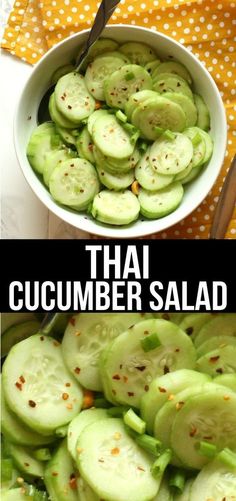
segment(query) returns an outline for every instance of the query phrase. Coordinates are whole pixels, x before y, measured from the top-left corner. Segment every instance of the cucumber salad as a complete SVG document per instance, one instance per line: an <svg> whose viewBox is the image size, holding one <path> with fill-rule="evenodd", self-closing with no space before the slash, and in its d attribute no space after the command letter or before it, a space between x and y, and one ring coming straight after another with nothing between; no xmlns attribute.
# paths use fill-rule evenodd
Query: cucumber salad
<svg viewBox="0 0 236 501"><path fill-rule="evenodd" d="M143 43L129 42L120 45L111 39L100 39L94 44L80 72L75 72L72 64L57 69L52 78L55 88L49 99L49 110L51 121L40 124L32 133L27 148L27 156L31 165L57 203L72 210L88 213L99 222L114 225L128 225L139 218L157 219L166 216L178 208L184 195L184 186L196 178L211 158L213 147L212 139L208 132L210 128L210 115L203 98L195 92L193 81L188 69L175 59L161 61L153 49Z"/></svg>
<svg viewBox="0 0 236 501"><path fill-rule="evenodd" d="M40 330L38 320L30 320L8 327L2 336L3 354L1 420L3 438L2 443L2 478L1 501L236 501L236 314L130 313L82 313L70 315L59 314L46 333Z"/></svg>

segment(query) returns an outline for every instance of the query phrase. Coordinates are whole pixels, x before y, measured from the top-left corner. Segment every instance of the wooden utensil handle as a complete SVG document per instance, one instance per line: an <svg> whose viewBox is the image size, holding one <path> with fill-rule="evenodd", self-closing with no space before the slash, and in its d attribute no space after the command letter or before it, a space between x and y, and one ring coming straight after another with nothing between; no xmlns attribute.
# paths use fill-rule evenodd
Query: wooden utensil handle
<svg viewBox="0 0 236 501"><path fill-rule="evenodd" d="M229 170L225 179L219 199L216 209L210 233L210 239L224 239L224 237L234 209L236 200L236 155L235 155L232 162Z"/></svg>

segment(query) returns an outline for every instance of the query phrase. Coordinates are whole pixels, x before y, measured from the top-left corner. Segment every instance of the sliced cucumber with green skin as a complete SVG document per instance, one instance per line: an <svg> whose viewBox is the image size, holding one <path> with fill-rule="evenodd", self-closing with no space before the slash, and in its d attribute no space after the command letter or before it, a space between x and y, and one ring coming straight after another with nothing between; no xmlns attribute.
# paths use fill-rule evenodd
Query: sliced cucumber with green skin
<svg viewBox="0 0 236 501"><path fill-rule="evenodd" d="M221 463L215 460L205 466L198 475L194 481L192 487L189 501L206 501L206 499L211 499L215 501L222 501L225 497L225 501L235 501L236 485L236 469L234 468L230 469Z"/></svg>
<svg viewBox="0 0 236 501"><path fill-rule="evenodd" d="M215 384L208 382L202 382L204 383L196 384L183 390L176 394L172 395L171 399L163 405L157 413L155 418L154 425L154 436L163 443L164 447L171 447L171 434L174 421L177 414L179 413L182 406L185 406L189 398L192 398L197 395L208 394L210 390L217 392L217 389L222 389ZM182 460L177 453L175 449L173 449L175 453L172 459L171 463L177 466L183 466ZM182 442L182 448L183 446L184 442ZM188 467L187 464L184 466ZM189 467L191 467L190 463Z"/></svg>
<svg viewBox="0 0 236 501"><path fill-rule="evenodd" d="M116 51L111 51L105 52L101 54L100 54L95 58L97 59L101 57L107 57L107 56L111 57L115 57L123 60L123 64L130 64L131 61L130 60L127 56L118 50L114 50Z"/></svg>
<svg viewBox="0 0 236 501"><path fill-rule="evenodd" d="M124 313L121 315L117 313L105 313L101 315L92 313L88 316L85 312L80 314L73 316L66 329L62 343L62 351L65 362L68 368L80 383L86 388L97 391L101 391L102 387L98 365L100 356L102 351L110 341L126 330L132 325L142 320L143 318L142 314L136 313Z"/></svg>
<svg viewBox="0 0 236 501"><path fill-rule="evenodd" d="M236 392L236 374L222 374L213 379L215 383L225 386Z"/></svg>
<svg viewBox="0 0 236 501"><path fill-rule="evenodd" d="M34 335L27 339L22 341L12 348L3 366L3 388L6 401L12 411L16 413L23 422L39 433L50 435L59 427L64 425L71 421L76 414L80 411L83 397L82 391L79 385L69 372L64 364L59 343L49 336Z"/></svg>
<svg viewBox="0 0 236 501"><path fill-rule="evenodd" d="M157 191L152 191L144 190L142 187L139 192L138 198L140 205L140 211L142 215L150 219L157 219L165 216L177 209L180 204L184 194L184 191L181 183L177 182Z"/></svg>
<svg viewBox="0 0 236 501"><path fill-rule="evenodd" d="M206 143L201 133L202 131L197 127L192 127L187 129L182 133L185 135L192 141L193 146L193 154L191 162L192 169L193 168L200 166L205 162L206 148ZM200 135L200 141L196 144L193 143L193 141L196 135Z"/></svg>
<svg viewBox="0 0 236 501"><path fill-rule="evenodd" d="M210 338L208 341L206 341L197 348L197 354L198 358L199 358L208 353L214 350L223 348L227 346L236 346L236 338L235 338L231 336L219 336L221 335Z"/></svg>
<svg viewBox="0 0 236 501"><path fill-rule="evenodd" d="M72 72L74 68L75 67L71 64L67 64L60 67L53 73L51 80L52 84L54 84L55 85L60 78L68 73Z"/></svg>
<svg viewBox="0 0 236 501"><path fill-rule="evenodd" d="M168 402L170 396L180 392L190 386L199 384L209 381L210 377L204 374L200 374L196 371L185 369L181 369L172 373L168 373L153 380L148 391L143 396L141 400L141 416L147 425L147 431L151 434L153 434L153 430L156 414L166 402Z"/></svg>
<svg viewBox="0 0 236 501"><path fill-rule="evenodd" d="M77 454L77 442L80 435L83 431L88 425L101 419L104 419L108 417L106 410L104 409L91 408L83 411L77 416L73 419L69 425L67 439L67 444L68 450L74 460L76 460Z"/></svg>
<svg viewBox="0 0 236 501"><path fill-rule="evenodd" d="M50 116L53 121L57 126L70 129L74 129L75 127L75 123L74 123L62 114L58 109L56 103L55 96L55 92L53 92L50 97L49 102L49 110Z"/></svg>
<svg viewBox="0 0 236 501"><path fill-rule="evenodd" d="M95 144L101 151L105 155L113 157L117 159L123 159L128 157L132 154L134 149L134 145L131 141L130 136L119 123L115 116L107 114L98 118L95 122L93 126L92 137Z"/></svg>
<svg viewBox="0 0 236 501"><path fill-rule="evenodd" d="M180 326L183 331L190 336L193 341L201 328L209 321L213 318L213 314L209 313L193 313L185 316L181 321Z"/></svg>
<svg viewBox="0 0 236 501"><path fill-rule="evenodd" d="M193 95L191 90L188 84L184 79L179 76L175 75L171 73L163 73L158 75L154 78L153 76L153 90L160 93L173 92L181 93L186 95L191 99L193 99Z"/></svg>
<svg viewBox="0 0 236 501"><path fill-rule="evenodd" d="M156 68L161 64L161 61L160 60L156 58L156 59L145 64L145 68L152 77L153 75L153 73Z"/></svg>
<svg viewBox="0 0 236 501"><path fill-rule="evenodd" d="M69 453L67 449L67 443L65 439L60 445L58 449L51 460L47 464L45 471L44 480L52 501L78 501L78 496L76 482L77 484L77 475L71 458Z"/></svg>
<svg viewBox="0 0 236 501"><path fill-rule="evenodd" d="M151 166L149 160L150 151L150 147L149 147L135 168L135 177L139 183L143 188L147 190L152 191L160 190L165 187L172 183L174 176L162 175L157 173Z"/></svg>
<svg viewBox="0 0 236 501"><path fill-rule="evenodd" d="M174 501L190 501L190 495L191 493L194 480L195 479L188 479L185 484L184 487L183 492L179 494L175 494L173 500Z"/></svg>
<svg viewBox="0 0 236 501"><path fill-rule="evenodd" d="M197 121L197 110L195 105L193 101L187 95L175 92L171 93L172 92L166 92L164 97L178 104L183 110L185 114L186 120L186 127L191 127L195 125Z"/></svg>
<svg viewBox="0 0 236 501"><path fill-rule="evenodd" d="M158 75L165 73L169 73L180 76L181 77L185 80L191 85L192 81L191 75L190 74L186 67L180 63L172 60L173 61L166 61L157 66L156 70L152 75L154 79Z"/></svg>
<svg viewBox="0 0 236 501"><path fill-rule="evenodd" d="M99 109L97 110L96 110L89 116L87 124L88 131L91 136L93 132L93 126L95 122L99 117L104 116L108 114L108 111L104 109Z"/></svg>
<svg viewBox="0 0 236 501"><path fill-rule="evenodd" d="M135 64L143 66L152 61L156 60L156 54L154 50L149 46L145 44L137 42L128 42L120 46L119 51L126 55L130 60L132 64Z"/></svg>
<svg viewBox="0 0 236 501"><path fill-rule="evenodd" d="M95 493L84 479L80 476L77 480L78 492L78 501L100 501L99 495L98 497L96 493Z"/></svg>
<svg viewBox="0 0 236 501"><path fill-rule="evenodd" d="M47 153L51 152L55 149L52 145L51 139L56 133L56 129L54 124L48 123L47 127L41 130L41 126L37 127L33 132L30 138L27 148L27 156L30 164L37 173L42 174L44 169L45 161Z"/></svg>
<svg viewBox="0 0 236 501"><path fill-rule="evenodd" d="M54 169L50 177L49 186L50 192L53 198L58 202L79 211L86 209L99 190L99 183L96 171L93 165L85 159L75 158L76 159L67 160L63 162Z"/></svg>
<svg viewBox="0 0 236 501"><path fill-rule="evenodd" d="M1 398L1 426L2 432L5 438L14 444L32 447L44 445L51 443L56 439L52 436L47 437L39 434L28 427L19 419L17 415L13 413L7 405L5 400L4 393L2 387Z"/></svg>
<svg viewBox="0 0 236 501"><path fill-rule="evenodd" d="M183 185L187 184L192 181L199 175L202 170L202 164L191 169L190 173L185 177L181 180L181 181Z"/></svg>
<svg viewBox="0 0 236 501"><path fill-rule="evenodd" d="M12 313L1 313L1 327L0 325L1 330L1 334L3 337L4 332L11 327L15 325L21 324L28 321L36 321L38 320L37 315L36 315L32 313L19 313L16 312Z"/></svg>
<svg viewBox="0 0 236 501"><path fill-rule="evenodd" d="M125 225L129 224L137 219L139 215L140 210L140 206L139 202L137 198L131 191L127 190L117 192L113 192L108 190L102 190L99 194L95 196L92 207L91 212L94 218L104 223L116 225Z"/></svg>
<svg viewBox="0 0 236 501"><path fill-rule="evenodd" d="M77 153L67 148L62 148L64 149L61 149L49 152L46 156L43 173L43 177L45 185L49 187L50 180L52 173L57 166L66 160L69 160L73 158L77 157Z"/></svg>
<svg viewBox="0 0 236 501"><path fill-rule="evenodd" d="M206 132L202 130L200 130L200 134L204 141L205 141L206 149L204 159L204 163L208 162L212 155L213 149L213 141L210 135Z"/></svg>
<svg viewBox="0 0 236 501"><path fill-rule="evenodd" d="M103 363L102 377L106 376L106 386L110 385L110 393L112 393L117 403L138 407L140 406L141 398L148 389L153 379L157 376L183 368L194 368L196 354L192 343L185 333L174 324L165 320L149 319L135 325L125 332L116 338L110 346L110 350L106 354L106 359ZM144 353L141 342L147 334L152 334L157 333L160 344L157 348Z"/></svg>
<svg viewBox="0 0 236 501"><path fill-rule="evenodd" d="M188 178L193 168L191 162L190 162L188 166L182 171L179 173L174 177L174 181L181 181L181 183L184 179Z"/></svg>
<svg viewBox="0 0 236 501"><path fill-rule="evenodd" d="M95 163L95 159L93 153L93 142L90 134L88 130L87 126L85 126L82 131L76 142L76 147L80 156L88 161L93 164Z"/></svg>
<svg viewBox="0 0 236 501"><path fill-rule="evenodd" d="M82 476L94 491L102 499L107 499L115 501L146 501L153 499L156 495L161 482L162 474L157 480L153 477L150 471L152 465L153 459L142 449L135 442L128 434L122 420L114 418L101 420L88 426L81 434L78 440L78 446L81 451L77 457L77 465Z"/></svg>
<svg viewBox="0 0 236 501"><path fill-rule="evenodd" d="M56 85L55 90L55 103L58 110L69 120L74 123L79 124L81 120L86 118L94 111L95 107L95 101L89 92L86 86L84 78L82 75L76 72L74 72L66 75L59 79Z"/></svg>
<svg viewBox="0 0 236 501"><path fill-rule="evenodd" d="M152 80L149 74L145 69L140 66L133 64L123 66L120 70L116 71L105 81L104 86L105 97L106 101L109 106L121 109L125 109L125 105L131 95L139 91L146 89L152 89Z"/></svg>
<svg viewBox="0 0 236 501"><path fill-rule="evenodd" d="M160 135L159 129L177 131L182 131L186 125L186 120L184 112L178 104L157 95L155 98L151 98L140 104L132 113L131 121L133 125L140 129L143 137L153 141L159 137Z"/></svg>
<svg viewBox="0 0 236 501"><path fill-rule="evenodd" d="M118 43L115 41L111 39L107 38L100 38L94 43L90 49L88 54L83 63L81 69L85 70L89 62L93 60L96 57L103 54L104 53L112 51L116 51L118 47Z"/></svg>
<svg viewBox="0 0 236 501"><path fill-rule="evenodd" d="M210 337L214 337L218 335L223 335L236 337L236 314L232 313L233 314L228 314L218 315L205 325L201 328L194 342L197 348L204 342L210 339Z"/></svg>
<svg viewBox="0 0 236 501"><path fill-rule="evenodd" d="M218 374L227 374L227 373L231 374L236 372L236 346L230 345L227 346L223 346L217 349L211 351L202 356L197 360L196 367L198 371L204 372L214 377Z"/></svg>
<svg viewBox="0 0 236 501"><path fill-rule="evenodd" d="M185 316L185 313L175 313L167 312L160 312L158 313L154 313L154 316L161 319L168 320L175 323L175 324L180 325L181 322Z"/></svg>
<svg viewBox="0 0 236 501"><path fill-rule="evenodd" d="M113 73L118 70L125 64L122 58L107 55L102 57L101 56L97 58L92 62L88 65L85 75L85 80L87 87L89 91L95 99L100 100L105 100L103 85L105 80Z"/></svg>
<svg viewBox="0 0 236 501"><path fill-rule="evenodd" d="M134 169L140 158L140 154L138 148L135 148L131 155L125 159L116 159L111 157L105 156L97 147L93 147L93 151L96 163L99 167L107 169L106 171L116 175L119 174L124 174L130 172L130 170Z"/></svg>
<svg viewBox="0 0 236 501"><path fill-rule="evenodd" d="M44 467L43 462L36 460L32 454L32 451L28 448L17 445L9 444L9 452L17 469L25 475L31 477L38 478L42 478L44 474Z"/></svg>
<svg viewBox="0 0 236 501"><path fill-rule="evenodd" d="M200 394L192 397L188 399L177 413L173 423L171 434L171 445L174 451L183 463L190 468L201 469L210 459L198 453L196 446L199 441L206 441L216 446L218 450L228 447L235 451L236 447L236 394L228 389L219 386L216 391L214 387L208 391L204 391Z"/></svg>
<svg viewBox="0 0 236 501"><path fill-rule="evenodd" d="M143 90L135 93L131 95L125 105L125 113L127 116L128 120L131 120L132 114L134 110L138 107L138 105L150 98L156 98L158 94L154 91L150 90L146 89L148 90Z"/></svg>
<svg viewBox="0 0 236 501"><path fill-rule="evenodd" d="M5 357L9 352L12 347L13 346L20 341L34 334L39 330L40 324L37 320L32 320L30 321L24 322L10 327L2 334L1 339L1 357Z"/></svg>
<svg viewBox="0 0 236 501"><path fill-rule="evenodd" d="M162 136L153 143L151 147L150 154L150 162L153 168L157 172L161 174L168 175L177 174L185 169L189 164L192 158L193 154L193 148L191 140L183 134L179 133L175 133L175 139L168 139Z"/></svg>
<svg viewBox="0 0 236 501"><path fill-rule="evenodd" d="M32 496L25 495L21 488L14 488L2 493L1 496L2 501L33 501L34 497Z"/></svg>
<svg viewBox="0 0 236 501"><path fill-rule="evenodd" d="M130 172L124 173L123 172L119 173L113 174L104 168L97 166L97 172L101 183L108 189L118 191L123 190L129 187L135 179L133 170L128 171Z"/></svg>
<svg viewBox="0 0 236 501"><path fill-rule="evenodd" d="M209 111L203 99L200 95L196 94L193 94L194 100L197 110L198 116L196 125L200 128L206 131L208 131L210 127L210 116Z"/></svg>
<svg viewBox="0 0 236 501"><path fill-rule="evenodd" d="M63 141L66 146L75 146L76 144L76 136L71 133L72 131L69 129L58 126L57 125L56 129L58 133L61 137ZM78 133L79 136L79 130L77 129L73 129L73 133Z"/></svg>

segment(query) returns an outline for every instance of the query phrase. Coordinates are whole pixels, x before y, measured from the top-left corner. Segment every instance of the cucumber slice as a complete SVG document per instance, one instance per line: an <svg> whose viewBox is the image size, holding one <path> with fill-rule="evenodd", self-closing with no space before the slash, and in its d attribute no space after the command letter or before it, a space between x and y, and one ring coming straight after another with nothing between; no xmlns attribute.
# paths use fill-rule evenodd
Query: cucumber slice
<svg viewBox="0 0 236 501"><path fill-rule="evenodd" d="M105 96L106 101L109 106L121 109L125 109L125 105L131 95L139 91L152 88L152 80L149 74L145 69L140 66L133 64L123 66L120 70L116 71L108 78L104 84L104 88Z"/></svg>
<svg viewBox="0 0 236 501"><path fill-rule="evenodd" d="M44 169L46 157L47 154L55 149L52 145L51 139L56 133L56 129L53 123L48 123L47 127L41 130L41 126L37 127L33 132L30 138L27 148L27 156L30 164L37 173L42 174Z"/></svg>
<svg viewBox="0 0 236 501"><path fill-rule="evenodd" d="M101 420L88 426L81 434L78 440L78 446L81 451L78 455L77 460L78 467L82 476L90 486L101 499L111 499L115 501L142 501L151 500L157 493L161 480L161 474L159 479L155 479L150 472L153 460L147 453L142 450L128 434L122 420L114 418L111 419Z"/></svg>
<svg viewBox="0 0 236 501"><path fill-rule="evenodd" d="M16 312L12 313L1 313L1 326L0 324L1 332L2 337L3 335L6 330L14 325L18 325L18 324L33 320L37 320L37 316L32 313L19 313Z"/></svg>
<svg viewBox="0 0 236 501"><path fill-rule="evenodd" d="M103 409L91 408L83 411L71 421L68 428L68 432L67 447L72 457L76 462L77 452L77 442L80 435L83 431L88 425L101 419L104 419L108 417L107 412Z"/></svg>
<svg viewBox="0 0 236 501"><path fill-rule="evenodd" d="M182 180L182 184L184 185L194 180L200 173L202 169L202 165L199 165L191 169L190 173L183 179Z"/></svg>
<svg viewBox="0 0 236 501"><path fill-rule="evenodd" d="M87 126L89 134L92 135L93 131L93 126L96 120L100 117L108 114L108 111L104 109L98 109L91 114L88 119Z"/></svg>
<svg viewBox="0 0 236 501"><path fill-rule="evenodd" d="M236 374L222 374L213 379L215 383L218 384L228 387L235 392L236 392Z"/></svg>
<svg viewBox="0 0 236 501"><path fill-rule="evenodd" d="M89 50L89 52L82 65L81 69L84 70L89 62L93 60L96 56L97 57L105 52L115 51L118 47L118 43L115 41L111 39L107 38L100 38L95 42Z"/></svg>
<svg viewBox="0 0 236 501"><path fill-rule="evenodd" d="M135 169L135 176L137 180L142 187L147 190L152 191L160 190L165 187L172 183L174 176L162 175L157 173L151 166L149 161L150 149L149 147L138 164Z"/></svg>
<svg viewBox="0 0 236 501"><path fill-rule="evenodd" d="M187 95L175 92L171 93L172 92L166 92L165 94L165 98L176 103L177 104L182 108L185 114L186 122L186 127L191 127L195 125L197 121L197 110L195 105L193 101Z"/></svg>
<svg viewBox="0 0 236 501"><path fill-rule="evenodd" d="M99 183L96 171L93 165L85 159L76 158L71 160L67 160L63 162L54 169L51 175L49 185L50 192L53 198L58 202L79 211L86 209L96 194L99 190Z"/></svg>
<svg viewBox="0 0 236 501"><path fill-rule="evenodd" d="M86 118L94 111L95 107L95 100L89 93L85 83L84 77L80 74L76 72L74 72L66 75L59 79L56 85L55 90L55 102L56 106L61 113L69 120L74 123L79 124L81 120Z"/></svg>
<svg viewBox="0 0 236 501"><path fill-rule="evenodd" d="M136 313L124 313L121 315L117 313L104 313L103 315L91 313L92 314L81 313L73 316L66 329L62 343L62 351L65 362L68 368L80 383L86 388L97 391L101 391L102 387L98 365L100 356L102 351L110 341L134 324L143 319L142 314Z"/></svg>
<svg viewBox="0 0 236 501"><path fill-rule="evenodd" d="M76 144L76 136L78 132L79 135L79 130L77 129L73 129L73 131L70 130L59 126L57 126L56 129L61 138L66 146L70 146L74 147ZM76 134L76 135L73 135L72 132Z"/></svg>
<svg viewBox="0 0 236 501"><path fill-rule="evenodd" d="M228 345L229 346L224 346L220 348L213 350L202 356L197 360L196 366L197 370L204 372L214 377L218 374L227 374L227 373L231 374L236 372L236 346L232 346Z"/></svg>
<svg viewBox="0 0 236 501"><path fill-rule="evenodd" d="M93 127L92 137L95 144L101 151L105 155L113 157L117 159L123 159L128 157L132 154L134 149L134 145L131 141L129 135L120 124L116 117L112 115L107 114L97 119L94 124Z"/></svg>
<svg viewBox="0 0 236 501"><path fill-rule="evenodd" d="M163 312L165 313L159 312L161 313L154 313L154 315L156 318L160 318L164 320L168 320L177 324L178 325L180 325L181 322L185 316L185 313L175 313L167 312L169 313Z"/></svg>
<svg viewBox="0 0 236 501"><path fill-rule="evenodd" d="M175 138L170 140L164 137L163 136L156 140L151 147L150 154L150 162L152 166L158 173L166 175L177 174L185 169L189 164L192 158L193 154L193 148L191 140L183 134L179 133L175 133Z"/></svg>
<svg viewBox="0 0 236 501"><path fill-rule="evenodd" d="M67 444L65 439L61 444L51 460L46 466L44 480L52 501L78 501L77 484L77 474L74 467L72 460L69 453L67 449Z"/></svg>
<svg viewBox="0 0 236 501"><path fill-rule="evenodd" d="M77 480L78 490L78 501L100 501L100 499L98 495L93 491L85 480L80 476Z"/></svg>
<svg viewBox="0 0 236 501"><path fill-rule="evenodd" d="M135 93L131 95L125 105L125 113L129 121L130 120L134 111L138 106L140 104L150 98L156 98L158 94L156 92L146 89L148 90L143 90Z"/></svg>
<svg viewBox="0 0 236 501"><path fill-rule="evenodd" d="M187 129L186 129L183 134L187 136L192 142L193 146L193 155L191 161L191 167L193 168L201 166L205 161L206 149L206 143L201 133L203 132L198 128L196 127L192 127ZM193 144L193 140L197 133L198 136L199 134L201 140L196 144Z"/></svg>
<svg viewBox="0 0 236 501"><path fill-rule="evenodd" d="M15 465L18 470L28 477L42 478L44 474L44 469L43 462L39 461L34 458L30 449L17 445L9 444L9 453L12 458Z"/></svg>
<svg viewBox="0 0 236 501"><path fill-rule="evenodd" d="M140 406L141 398L145 392L147 392L153 379L157 376L183 368L193 368L195 364L195 350L191 341L186 334L173 323L157 319L149 319L137 324L116 338L110 346L110 350L106 355L106 361L103 360L103 380L107 377L106 384L106 388L109 383L110 391L114 396L117 403L138 407ZM152 334L158 332L158 338L161 344L160 346L148 352L144 352L141 345L141 341L148 334Z"/></svg>
<svg viewBox="0 0 236 501"><path fill-rule="evenodd" d="M204 342L208 340L212 337L219 335L224 336L231 336L236 337L236 314L227 314L219 315L214 318L209 322L201 328L195 340L195 344L197 348Z"/></svg>
<svg viewBox="0 0 236 501"><path fill-rule="evenodd" d="M144 66L148 63L152 61L156 60L156 54L154 50L149 46L145 44L137 42L128 42L120 46L119 51L126 55L130 60L132 64L134 64Z"/></svg>
<svg viewBox="0 0 236 501"><path fill-rule="evenodd" d="M7 355L12 347L13 346L20 341L34 334L39 330L40 324L37 320L32 320L30 321L24 322L10 327L5 331L1 337L1 356L4 357Z"/></svg>
<svg viewBox="0 0 236 501"><path fill-rule="evenodd" d="M105 100L105 97L103 87L104 82L111 74L120 69L125 64L122 58L107 55L102 57L101 56L97 58L92 62L88 66L85 75L85 80L87 87L89 91L95 99L100 100Z"/></svg>
<svg viewBox="0 0 236 501"><path fill-rule="evenodd" d="M168 402L170 396L175 394L189 387L206 382L211 379L207 375L199 373L195 371L187 369L181 369L172 373L168 373L162 376L155 378L151 383L148 391L143 396L141 400L141 416L147 425L147 430L151 435L153 432L155 418L157 413L166 402Z"/></svg>
<svg viewBox="0 0 236 501"><path fill-rule="evenodd" d="M198 118L197 119L197 126L202 129L206 131L208 131L210 127L210 116L209 111L203 99L200 95L196 94L193 95L194 99L195 105L197 109Z"/></svg>
<svg viewBox="0 0 236 501"><path fill-rule="evenodd" d="M77 153L73 151L66 148L49 152L46 156L43 173L43 177L45 185L49 187L50 180L52 173L56 167L66 160L69 160L76 157Z"/></svg>
<svg viewBox="0 0 236 501"><path fill-rule="evenodd" d="M212 155L213 149L213 141L210 135L206 132L202 130L200 130L200 134L204 141L205 141L206 151L205 149L204 163L208 162Z"/></svg>
<svg viewBox="0 0 236 501"><path fill-rule="evenodd" d="M154 79L154 75L153 78L153 90L160 93L160 94L168 92L181 93L186 95L191 99L193 99L193 95L191 90L188 84L182 77L175 75L171 73L164 73L157 75Z"/></svg>
<svg viewBox="0 0 236 501"><path fill-rule="evenodd" d="M14 488L2 493L1 496L2 501L33 501L34 497L32 496L25 495L21 488Z"/></svg>
<svg viewBox="0 0 236 501"><path fill-rule="evenodd" d="M182 171L175 176L174 179L176 181L181 181L181 182L185 179L189 177L190 173L191 173L193 168L191 162L190 162L188 166Z"/></svg>
<svg viewBox="0 0 236 501"><path fill-rule="evenodd" d="M72 72L74 68L75 67L71 64L67 64L60 67L53 73L51 80L52 84L55 85L60 78L68 73Z"/></svg>
<svg viewBox="0 0 236 501"><path fill-rule="evenodd" d="M173 61L169 61L163 62L157 66L156 70L153 74L153 78L154 78L158 75L165 73L169 73L180 76L181 77L185 80L191 85L192 81L191 75L190 74L186 67L180 63L172 60Z"/></svg>
<svg viewBox="0 0 236 501"><path fill-rule="evenodd" d="M82 131L76 142L76 147L80 156L81 157L93 164L95 163L95 160L93 152L93 147L94 147L92 139L87 127L88 126L85 126Z"/></svg>
<svg viewBox="0 0 236 501"><path fill-rule="evenodd" d="M206 340L203 344L201 344L197 350L197 354L198 358L203 357L201 356L205 355L214 350L223 348L227 346L236 346L236 338L235 338L231 336L219 336L221 335L210 338L207 342Z"/></svg>
<svg viewBox="0 0 236 501"><path fill-rule="evenodd" d="M184 112L179 105L166 99L163 97L158 95L155 97L143 102L136 108L132 114L131 121L136 127L140 129L143 137L152 140L157 139L160 135L159 129L178 131L182 131L186 126L186 120Z"/></svg>
<svg viewBox="0 0 236 501"><path fill-rule="evenodd" d="M204 467L198 475L194 481L192 487L189 501L205 501L209 499L216 501L222 501L225 497L225 501L235 501L236 485L236 469L232 469L230 470L225 466L215 460Z"/></svg>
<svg viewBox="0 0 236 501"><path fill-rule="evenodd" d="M97 166L97 171L100 182L108 189L118 191L123 190L129 187L135 179L133 170L130 170L130 171L126 173L120 172L121 173L112 174L107 170L104 168Z"/></svg>
<svg viewBox="0 0 236 501"><path fill-rule="evenodd" d="M194 314L189 314L185 316L182 320L180 324L181 329L185 332L190 336L192 340L194 340L200 330L206 323L212 319L213 314L209 313L192 313Z"/></svg>
<svg viewBox="0 0 236 501"><path fill-rule="evenodd" d="M184 191L181 183L176 182L158 191L148 191L141 188L139 192L138 198L140 205L140 211L142 215L150 219L157 219L165 216L177 209L180 204L184 194Z"/></svg>
<svg viewBox="0 0 236 501"><path fill-rule="evenodd" d="M94 218L104 223L116 225L125 225L129 224L137 219L139 215L140 207L139 202L137 198L131 191L127 190L116 192L106 190L102 190L99 194L95 196L92 207L91 212Z"/></svg>
<svg viewBox="0 0 236 501"><path fill-rule="evenodd" d="M214 387L208 391L204 391L200 394L188 399L177 413L173 423L171 434L171 444L174 451L183 463L191 468L200 469L210 460L199 453L196 448L196 444L200 441L205 440L216 446L220 450L226 447L236 450L236 428L235 424L236 408L236 394L228 389L219 386L216 391Z"/></svg>
<svg viewBox="0 0 236 501"><path fill-rule="evenodd" d="M105 52L102 54L98 54L100 55L96 57L96 59L102 57L107 57L105 56L120 58L118 59L122 59L124 65L125 64L130 64L131 61L130 60L127 56L118 50L114 51Z"/></svg>
<svg viewBox="0 0 236 501"><path fill-rule="evenodd" d="M153 75L153 73L156 68L161 64L161 61L158 59L154 59L154 60L149 62L145 64L145 68L152 77Z"/></svg>
<svg viewBox="0 0 236 501"><path fill-rule="evenodd" d="M57 109L55 97L55 92L53 92L50 97L49 102L49 112L50 116L53 121L57 126L70 129L74 129L75 127L75 123L67 118Z"/></svg>
<svg viewBox="0 0 236 501"><path fill-rule="evenodd" d="M33 447L36 446L45 445L54 441L56 437L45 436L41 435L27 427L23 422L21 422L17 415L14 414L7 405L5 399L4 394L2 388L1 397L1 426L2 432L4 436L8 440L14 444Z"/></svg>
<svg viewBox="0 0 236 501"><path fill-rule="evenodd" d="M6 400L11 410L17 414L19 418L34 430L45 435L50 435L57 428L70 422L73 418L80 410L82 403L83 396L80 387L67 370L64 364L59 343L49 336L34 335L13 347L4 364L3 369L3 387Z"/></svg>
<svg viewBox="0 0 236 501"><path fill-rule="evenodd" d="M104 168L110 173L115 175L120 174L124 174L130 172L130 170L134 169L140 158L139 149L135 148L132 154L128 158L124 159L117 159L103 155L103 154L98 148L94 147L93 151L96 163L99 167Z"/></svg>

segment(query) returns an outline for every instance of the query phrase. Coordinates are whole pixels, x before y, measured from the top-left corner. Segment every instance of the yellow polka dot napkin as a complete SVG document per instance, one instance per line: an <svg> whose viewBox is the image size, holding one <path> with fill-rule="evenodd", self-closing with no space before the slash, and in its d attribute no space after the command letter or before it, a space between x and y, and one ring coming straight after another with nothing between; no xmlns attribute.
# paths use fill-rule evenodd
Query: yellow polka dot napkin
<svg viewBox="0 0 236 501"><path fill-rule="evenodd" d="M224 179L236 149L236 43L236 3L229 0L122 0L111 18L110 24L123 23L148 27L153 30L157 30L170 36L182 43L200 59L214 78L217 84L225 104L228 122L228 144L224 164L219 177L212 190L200 206L187 218L164 232L153 235L153 238L171 238L175 239L184 238L208 238L213 216ZM99 4L94 0L16 0L8 21L2 42L2 46L12 54L32 64L38 61L47 50L66 37L91 26ZM226 238L236 238L236 210L227 231Z"/></svg>

